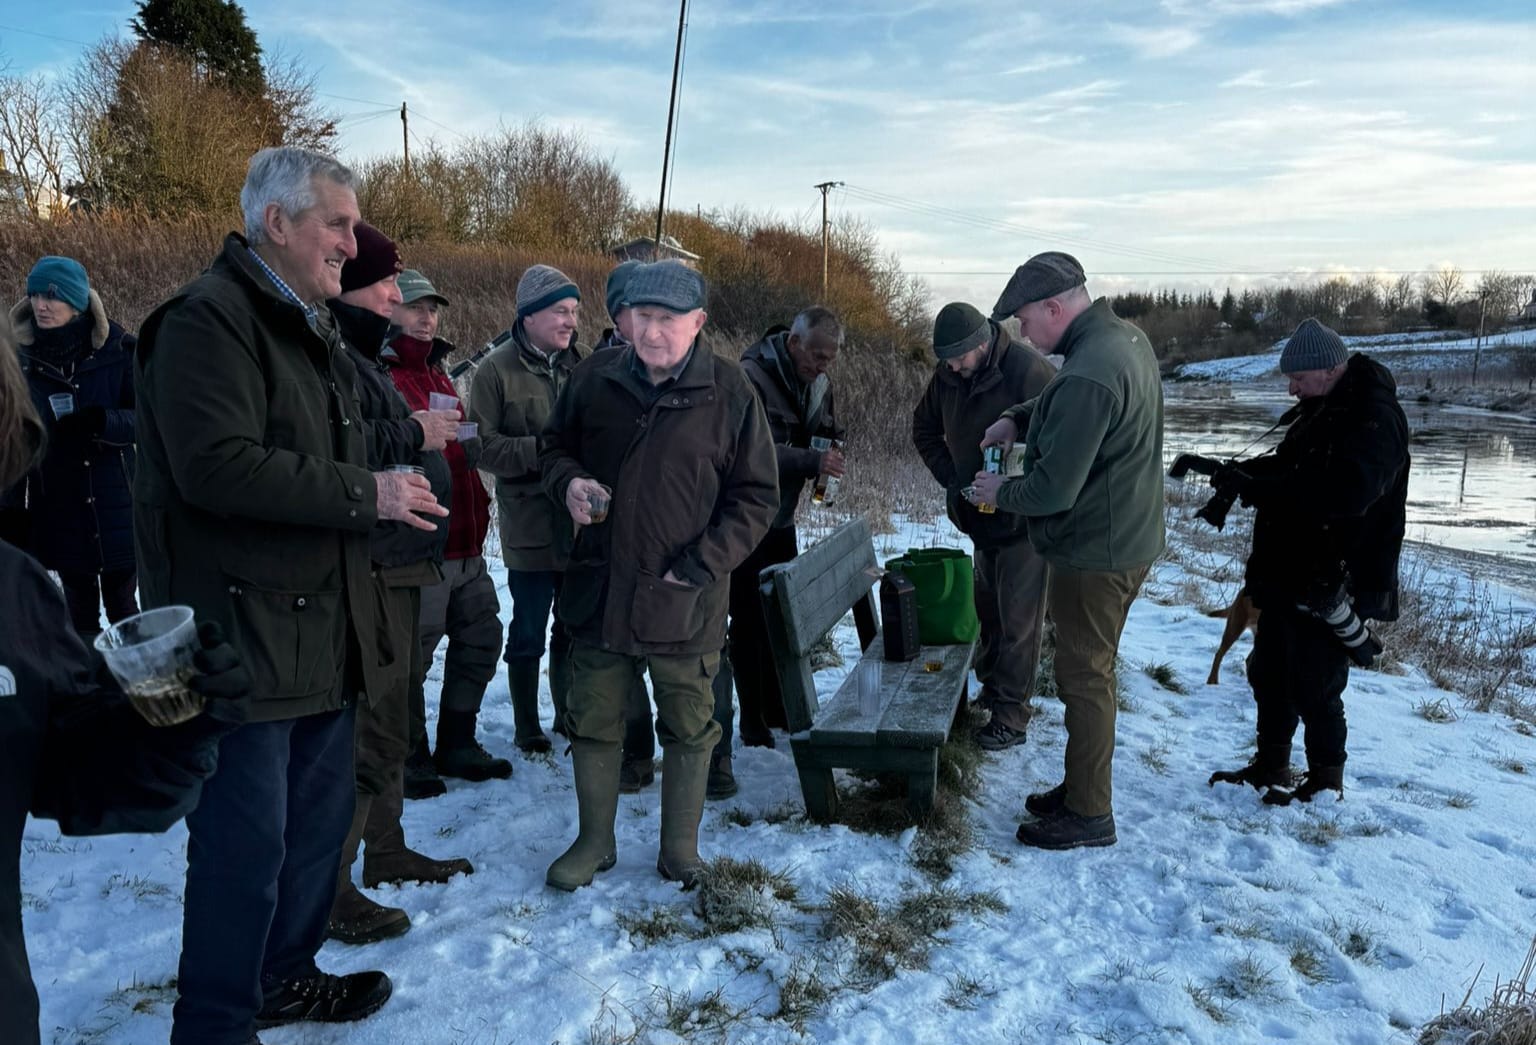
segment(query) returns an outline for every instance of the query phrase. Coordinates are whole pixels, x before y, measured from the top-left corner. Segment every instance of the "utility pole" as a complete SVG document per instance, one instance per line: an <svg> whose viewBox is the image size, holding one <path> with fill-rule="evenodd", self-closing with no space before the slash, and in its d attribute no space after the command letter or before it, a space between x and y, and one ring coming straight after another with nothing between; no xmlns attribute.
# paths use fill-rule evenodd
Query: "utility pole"
<svg viewBox="0 0 1536 1045"><path fill-rule="evenodd" d="M828 191L833 187L841 186L845 183L839 181L828 181L813 186L821 192L823 198L822 235L823 256L822 303L826 303L828 292L829 250Z"/></svg>
<svg viewBox="0 0 1536 1045"><path fill-rule="evenodd" d="M667 123L664 147L664 159L656 222L655 249L653 260L661 260L663 245L664 221L675 116L679 89L680 71L686 22L688 0L681 0Z"/></svg>
<svg viewBox="0 0 1536 1045"><path fill-rule="evenodd" d="M1488 295L1486 291L1479 294L1479 324L1474 359L1474 365L1470 384L1475 387L1477 379L1484 333L1484 321L1486 305Z"/></svg>
<svg viewBox="0 0 1536 1045"><path fill-rule="evenodd" d="M404 176L408 179L410 175L408 115L406 102L402 101L400 109L400 116L402 123L403 153L404 158L403 163Z"/></svg>

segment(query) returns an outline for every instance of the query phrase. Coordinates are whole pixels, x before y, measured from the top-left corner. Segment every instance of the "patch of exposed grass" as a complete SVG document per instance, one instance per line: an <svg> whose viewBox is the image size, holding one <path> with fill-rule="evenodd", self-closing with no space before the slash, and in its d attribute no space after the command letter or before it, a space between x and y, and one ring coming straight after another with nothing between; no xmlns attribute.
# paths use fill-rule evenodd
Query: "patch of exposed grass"
<svg viewBox="0 0 1536 1045"><path fill-rule="evenodd" d="M979 1009L983 1003L998 994L998 989L990 977L973 975L969 973L961 972L946 977L946 990L943 997L944 1003L951 1008L963 1011L973 1011Z"/></svg>
<svg viewBox="0 0 1536 1045"><path fill-rule="evenodd" d="M1187 982L1185 989L1195 1006L1212 1022L1225 1025L1233 1020L1233 1001L1217 989L1214 984L1199 984Z"/></svg>
<svg viewBox="0 0 1536 1045"><path fill-rule="evenodd" d="M1507 772L1525 776L1530 770L1529 763L1524 759L1510 753L1506 752L1490 760L1492 765Z"/></svg>
<svg viewBox="0 0 1536 1045"><path fill-rule="evenodd" d="M1344 836L1344 831L1337 819L1329 817L1309 817L1298 824L1296 831L1296 838L1303 843L1324 848Z"/></svg>
<svg viewBox="0 0 1536 1045"><path fill-rule="evenodd" d="M142 901L159 901L178 898L178 891L170 886L139 875L130 876L122 873L114 873L108 879L101 889L101 896L104 900L117 891L125 891Z"/></svg>
<svg viewBox="0 0 1536 1045"><path fill-rule="evenodd" d="M1330 919L1325 931L1344 955L1363 964L1374 965L1378 963L1380 956L1378 935L1370 925L1359 919L1344 921L1335 917Z"/></svg>
<svg viewBox="0 0 1536 1045"><path fill-rule="evenodd" d="M794 961L779 984L779 1007L772 1018L786 1023L798 1033L804 1034L808 1023L820 1013L837 993L834 977L836 972L803 957Z"/></svg>
<svg viewBox="0 0 1536 1045"><path fill-rule="evenodd" d="M1226 973L1217 979L1213 985L1218 991L1234 1001L1241 1000L1267 1001L1276 998L1280 982L1274 968L1261 962L1254 954L1249 953L1231 963Z"/></svg>
<svg viewBox="0 0 1536 1045"><path fill-rule="evenodd" d="M1008 910L996 893L962 893L956 890L938 888L906 896L895 904L885 907L847 887L838 887L827 894L825 934L848 942L853 948L854 975L866 982L882 982L903 969L924 969L939 934L950 928L961 915L979 916Z"/></svg>
<svg viewBox="0 0 1536 1045"><path fill-rule="evenodd" d="M1322 949L1309 940L1298 937L1291 940L1288 947L1290 968L1301 978L1314 985L1320 985L1334 982L1335 978L1329 970L1327 958Z"/></svg>
<svg viewBox="0 0 1536 1045"><path fill-rule="evenodd" d="M1187 695L1188 689L1180 679L1170 663L1149 663L1143 666L1143 672L1158 685L1162 688L1171 692L1182 695Z"/></svg>
<svg viewBox="0 0 1536 1045"><path fill-rule="evenodd" d="M1424 698L1415 703L1413 712L1428 721L1438 723L1450 723L1458 720L1459 716L1446 699L1442 697L1434 699Z"/></svg>
<svg viewBox="0 0 1536 1045"><path fill-rule="evenodd" d="M780 904L791 903L797 898L798 890L786 873L771 870L755 859L739 860L728 857L721 857L707 862L699 877L694 904L696 912L711 933L728 933L757 928L770 929L775 925Z"/></svg>
<svg viewBox="0 0 1536 1045"><path fill-rule="evenodd" d="M621 911L616 913L615 920L618 927L629 935L639 945L648 947L677 937L690 938L695 935L691 929L685 925L674 907L658 906L637 912Z"/></svg>

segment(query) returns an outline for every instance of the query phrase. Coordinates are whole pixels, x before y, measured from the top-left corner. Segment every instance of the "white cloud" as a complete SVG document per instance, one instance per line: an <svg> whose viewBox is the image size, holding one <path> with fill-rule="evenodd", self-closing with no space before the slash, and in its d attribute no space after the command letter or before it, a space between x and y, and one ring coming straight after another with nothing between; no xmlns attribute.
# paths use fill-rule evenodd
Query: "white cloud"
<svg viewBox="0 0 1536 1045"><path fill-rule="evenodd" d="M1109 36L1128 49L1147 59L1158 59L1176 56L1199 46L1202 40L1202 33L1192 26L1170 26L1162 28L1148 28L1123 25L1111 25L1109 29Z"/></svg>
<svg viewBox="0 0 1536 1045"><path fill-rule="evenodd" d="M1027 75L1080 65L1085 61L1085 57L1079 53L1075 55L1056 55L1040 58L1006 70L1001 74L1007 76Z"/></svg>

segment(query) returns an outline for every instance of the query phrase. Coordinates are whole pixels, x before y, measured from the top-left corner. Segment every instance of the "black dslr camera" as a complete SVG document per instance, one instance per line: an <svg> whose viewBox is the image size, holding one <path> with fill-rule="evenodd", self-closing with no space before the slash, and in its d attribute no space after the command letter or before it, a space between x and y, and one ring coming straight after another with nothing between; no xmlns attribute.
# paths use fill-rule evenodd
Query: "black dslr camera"
<svg viewBox="0 0 1536 1045"><path fill-rule="evenodd" d="M1168 473L1170 478L1181 479L1191 471L1211 478L1219 471L1231 466L1233 462L1224 462L1215 458L1196 454L1184 453L1176 457ZM1222 530L1229 512L1238 495L1237 488L1225 492L1216 491L1203 507L1195 513L1196 517L1208 523L1218 530Z"/></svg>

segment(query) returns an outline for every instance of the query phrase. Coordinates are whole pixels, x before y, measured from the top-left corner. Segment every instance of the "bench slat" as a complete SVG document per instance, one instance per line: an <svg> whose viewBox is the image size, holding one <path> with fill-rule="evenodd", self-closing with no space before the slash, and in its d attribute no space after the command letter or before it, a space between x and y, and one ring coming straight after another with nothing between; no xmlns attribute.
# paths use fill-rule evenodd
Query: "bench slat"
<svg viewBox="0 0 1536 1045"><path fill-rule="evenodd" d="M971 645L925 647L917 659L905 662L884 661L883 638L877 637L864 655L880 665L880 707L874 714L865 714L858 708L856 670L849 673L810 730L811 743L854 747L878 745L907 748L938 747L945 741L971 661ZM942 662L945 666L939 672L927 673L923 665L929 660Z"/></svg>
<svg viewBox="0 0 1536 1045"><path fill-rule="evenodd" d="M771 582L774 595L785 608L784 616L792 653L803 657L877 581L869 571L877 566L869 527L861 518L843 525L824 541L815 544L789 563L764 571L763 580Z"/></svg>
<svg viewBox="0 0 1536 1045"><path fill-rule="evenodd" d="M911 662L912 670L904 677L902 687L893 694L882 718L877 734L878 744L896 747L937 747L945 742L955 715L960 689L965 685L973 654L973 644L924 647L919 657ZM931 660L942 661L943 669L931 673L924 670L924 663Z"/></svg>

